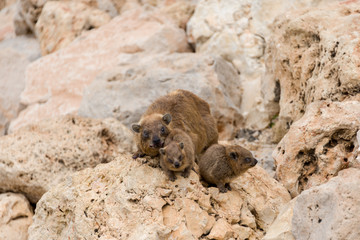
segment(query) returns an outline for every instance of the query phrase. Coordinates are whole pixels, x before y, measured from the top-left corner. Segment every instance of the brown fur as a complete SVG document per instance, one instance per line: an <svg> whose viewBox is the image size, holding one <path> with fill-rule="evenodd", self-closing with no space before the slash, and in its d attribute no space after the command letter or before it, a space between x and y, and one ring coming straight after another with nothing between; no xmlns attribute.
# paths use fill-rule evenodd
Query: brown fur
<svg viewBox="0 0 360 240"><path fill-rule="evenodd" d="M171 181L175 181L176 177L174 173L181 171L183 177L187 178L190 174L190 172L193 166L195 158L195 152L194 145L190 137L183 131L179 129L173 129L172 131L166 139L165 143L165 147L160 149L160 166L164 171Z"/></svg>
<svg viewBox="0 0 360 240"><path fill-rule="evenodd" d="M195 148L195 153L198 154L202 152L212 144L217 143L218 139L218 134L216 124L214 119L211 115L209 105L205 101L189 91L183 90L177 90L159 98L152 103L142 117L138 125L134 123L132 127L135 133L135 140L139 150L132 156L135 158L146 155L153 157L159 155L159 149L164 146L165 139L172 129L177 128L186 132L191 138ZM163 119L166 114L170 114L171 118L171 121L166 121L168 116ZM153 142L155 137L160 140L154 146ZM144 131L148 133L148 137L144 139L143 135ZM164 133L161 133L161 128L165 128Z"/></svg>
<svg viewBox="0 0 360 240"><path fill-rule="evenodd" d="M227 192L227 190L224 185L229 182L243 173L250 168L256 165L257 161L253 156L250 151L240 146L233 145L229 146L226 146L218 144L214 144L209 148L206 151L203 156L201 156L199 163L200 173L204 180L209 183L216 184L220 191L221 192ZM229 190L231 190L229 185Z"/></svg>

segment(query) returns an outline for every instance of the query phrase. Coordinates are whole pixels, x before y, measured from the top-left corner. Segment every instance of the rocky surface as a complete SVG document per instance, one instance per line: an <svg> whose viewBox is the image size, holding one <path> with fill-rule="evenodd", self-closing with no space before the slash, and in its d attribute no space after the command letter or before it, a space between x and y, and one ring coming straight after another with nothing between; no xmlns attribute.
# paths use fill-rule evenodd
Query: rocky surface
<svg viewBox="0 0 360 240"><path fill-rule="evenodd" d="M186 40L185 32L170 23L160 21L154 17L136 9L135 11L127 12L120 16L115 18L110 22L99 29L91 32L85 37L74 42L64 49L53 54L44 57L33 63L27 68L26 75L26 87L21 96L21 103L28 106L10 126L10 130L14 130L22 126L32 122L60 115L77 112L81 102L84 87L90 84L98 74L119 65L125 64L132 59L134 54L144 55L165 52L169 53L176 52L183 52L189 50Z"/></svg>
<svg viewBox="0 0 360 240"><path fill-rule="evenodd" d="M35 28L41 46L42 56L53 52L68 45L77 37L89 30L98 28L111 20L111 16L107 13L95 8L90 7L84 3L71 1L69 2L60 2L50 1L45 4L37 22Z"/></svg>
<svg viewBox="0 0 360 240"><path fill-rule="evenodd" d="M309 189L303 192L290 203L279 215L277 219L270 228L263 240L278 239L342 239L357 240L360 233L358 227L360 208L360 195L360 169L351 168L339 172L338 176L333 178L327 183L320 186Z"/></svg>
<svg viewBox="0 0 360 240"><path fill-rule="evenodd" d="M297 195L305 189L324 183L337 174L341 170L352 166L359 167L359 162L356 161L355 151L358 146L356 139L357 132L360 128L360 101L333 102L329 101L327 102L318 102L309 105L304 116L293 124L288 132L278 145L273 154L276 166L276 175L278 179L290 192L293 197Z"/></svg>
<svg viewBox="0 0 360 240"><path fill-rule="evenodd" d="M94 167L98 164L112 161L116 155L122 152L130 152L134 151L134 144L132 138L132 133L120 123L113 119L108 119L103 121L88 119L72 116L67 116L56 119L47 120L35 125L30 125L10 135L2 137L0 144L0 192L12 191L17 192L21 192L32 202L37 202L45 192L62 181L68 175L73 172L89 167Z"/></svg>
<svg viewBox="0 0 360 240"><path fill-rule="evenodd" d="M33 211L28 201L24 196L20 194L10 193L2 193L0 196L0 239L13 240L28 240L28 227L32 224Z"/></svg>
<svg viewBox="0 0 360 240"><path fill-rule="evenodd" d="M83 116L99 118L114 117L120 120L127 126L139 121L141 116L155 99L168 93L176 89L186 89L196 94L208 102L210 106L212 114L216 119L221 139L227 139L231 138L235 129L241 125L241 116L239 107L241 102L241 87L237 77L236 70L222 58L216 58L206 55L200 55L192 53L176 53L169 55L160 55L144 58L140 56L136 59L131 60L130 64L124 64L99 74L92 84L84 89L84 96L78 113Z"/></svg>
<svg viewBox="0 0 360 240"><path fill-rule="evenodd" d="M269 65L272 65L273 81L278 80L281 87L279 120L275 130L279 136L278 141L285 134L291 124L300 118L307 110L308 105L313 102L322 100L341 101L353 98L360 95L360 67L360 51L358 47L360 29L358 25L353 23L360 21L360 6L358 1L347 1L339 4L330 4L317 9L313 8L285 14L277 19L274 25L274 33L269 44Z"/></svg>
<svg viewBox="0 0 360 240"><path fill-rule="evenodd" d="M0 136L6 133L11 120L15 119L23 107L20 102L20 95L25 87L25 70L28 65L39 57L40 57L40 52L39 45L35 38L31 37L23 36L14 38L6 39L0 42Z"/></svg>
<svg viewBox="0 0 360 240"><path fill-rule="evenodd" d="M279 93L275 82L269 82L264 62L266 57L265 52L266 44L274 37L271 36L273 20L280 14L286 13L290 10L297 9L309 6L317 6L334 1L321 1L315 0L297 1L279 0L275 1L265 0L257 0L253 1L247 0L200 0L192 17L188 23L187 30L189 42L194 44L197 52L218 55L232 63L238 71L244 91L242 98L241 110L243 114L246 128L257 129L263 129L268 126L272 117L279 111L278 104Z"/></svg>
<svg viewBox="0 0 360 240"><path fill-rule="evenodd" d="M159 238L194 239L208 239L207 235L216 239L223 239L231 236L236 237L242 236L249 239L259 239L275 218L281 206L286 204L290 199L288 192L262 169L258 167L253 168L231 184L233 190L224 194L219 192L217 188L205 188L200 184L197 174L192 171L188 179L180 177L174 182L169 182L160 168L153 168L132 159L130 154L122 156L118 156L116 160L110 163L100 165L93 169L87 169L67 178L64 182L46 193L37 205L34 223L29 231L30 235L29 239L65 238L136 239L155 239Z"/></svg>
<svg viewBox="0 0 360 240"><path fill-rule="evenodd" d="M10 5L0 10L0 41L2 41L4 39L15 37L15 33L13 21L12 21L15 14L16 8L17 7L13 4L14 5Z"/></svg>

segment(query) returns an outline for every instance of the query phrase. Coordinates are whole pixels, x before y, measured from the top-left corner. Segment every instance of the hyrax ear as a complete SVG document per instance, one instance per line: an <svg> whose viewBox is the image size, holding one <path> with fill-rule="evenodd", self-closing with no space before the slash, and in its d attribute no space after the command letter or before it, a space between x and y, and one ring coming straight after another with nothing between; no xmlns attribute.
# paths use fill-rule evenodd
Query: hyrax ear
<svg viewBox="0 0 360 240"><path fill-rule="evenodd" d="M232 159L236 160L238 158L238 154L235 152L230 152L230 154L229 154Z"/></svg>
<svg viewBox="0 0 360 240"><path fill-rule="evenodd" d="M172 119L171 114L167 113L168 114L163 115L162 119L166 124L167 126L171 121Z"/></svg>
<svg viewBox="0 0 360 240"><path fill-rule="evenodd" d="M181 141L179 145L182 150L184 147L184 143L182 142Z"/></svg>
<svg viewBox="0 0 360 240"><path fill-rule="evenodd" d="M164 148L160 148L159 151L161 155L165 155L165 149Z"/></svg>
<svg viewBox="0 0 360 240"><path fill-rule="evenodd" d="M133 131L137 133L141 132L140 131L140 125L138 124L132 124L132 126L131 126Z"/></svg>

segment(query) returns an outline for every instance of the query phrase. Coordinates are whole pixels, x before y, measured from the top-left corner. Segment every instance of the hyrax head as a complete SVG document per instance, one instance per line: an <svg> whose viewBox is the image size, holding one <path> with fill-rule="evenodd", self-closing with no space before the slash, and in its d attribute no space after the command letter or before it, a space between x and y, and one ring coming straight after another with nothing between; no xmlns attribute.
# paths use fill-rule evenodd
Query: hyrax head
<svg viewBox="0 0 360 240"><path fill-rule="evenodd" d="M172 141L165 148L161 148L159 151L163 158L164 162L169 169L175 171L179 171L183 170L184 166L185 154L184 147L184 143L181 142L179 143Z"/></svg>
<svg viewBox="0 0 360 240"><path fill-rule="evenodd" d="M233 170L236 174L239 174L256 165L258 161L255 159L250 151L240 146L232 145L234 146L227 146L226 149L227 159L229 159L229 162Z"/></svg>
<svg viewBox="0 0 360 240"><path fill-rule="evenodd" d="M132 124L132 129L135 133L140 134L140 145L144 148L145 154L152 156L156 156L158 153L160 148L164 146L165 139L169 135L170 131L168 125L170 124L172 117L169 113L163 115L159 114L155 114L149 115L145 117L141 120L139 124Z"/></svg>

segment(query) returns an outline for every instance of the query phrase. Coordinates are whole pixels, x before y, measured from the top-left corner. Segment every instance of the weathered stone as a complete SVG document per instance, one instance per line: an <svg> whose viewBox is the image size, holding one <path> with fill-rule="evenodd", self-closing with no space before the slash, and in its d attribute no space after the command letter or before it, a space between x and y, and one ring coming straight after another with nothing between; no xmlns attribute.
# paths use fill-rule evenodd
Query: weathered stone
<svg viewBox="0 0 360 240"><path fill-rule="evenodd" d="M360 230L358 227L360 212L360 169L350 168L339 172L338 176L333 178L325 184L305 190L301 194L291 201L289 205L279 215L277 219L269 229L264 240L277 239L295 239L299 240L312 239L343 239L356 240L360 234Z"/></svg>
<svg viewBox="0 0 360 240"><path fill-rule="evenodd" d="M271 225L267 231L265 236L264 236L263 240L295 240L295 239L292 233L292 227L291 223L293 216L293 209L296 202L297 198L296 198L292 200L282 208L276 219Z"/></svg>
<svg viewBox="0 0 360 240"><path fill-rule="evenodd" d="M15 14L16 8L15 4L11 5L10 5L1 10L0 11L0 41L3 41L1 40L11 38L15 37L15 33L13 21L13 18Z"/></svg>
<svg viewBox="0 0 360 240"><path fill-rule="evenodd" d="M1 138L0 145L0 191L7 191L22 192L32 202L37 202L45 192L63 180L68 175L73 172L89 167L94 167L98 164L108 162L113 160L115 155L122 152L130 152L134 150L134 144L132 140L132 133L115 119L107 119L103 121L87 119L73 116L67 116L57 119L44 121L40 123L23 128L12 134Z"/></svg>
<svg viewBox="0 0 360 240"><path fill-rule="evenodd" d="M76 37L81 36L82 33L99 27L109 22L111 19L110 15L98 9L90 7L84 3L71 1L67 2L55 1L50 1L45 4L37 22L35 26L36 32L41 45L42 55L45 55L51 53L69 45Z"/></svg>
<svg viewBox="0 0 360 240"><path fill-rule="evenodd" d="M333 102L329 101L327 102L317 102L309 105L304 116L292 125L289 131L284 137L273 152L273 156L277 166L276 171L276 175L278 179L290 192L293 197L297 195L302 191L311 187L319 185L328 181L331 177L336 176L339 171L350 166L360 167L360 166L355 160L355 154L354 154L356 134L360 127L360 101Z"/></svg>
<svg viewBox="0 0 360 240"><path fill-rule="evenodd" d="M266 43L271 39L272 23L276 16L287 12L291 9L297 9L308 6L316 6L322 3L328 4L330 1L320 0L310 0L302 1L294 0L290 1L286 0L279 0L275 1L269 0L201 0L198 4L192 17L187 25L188 41L194 44L197 52L210 54L219 55L233 64L240 74L239 75L243 89L241 111L244 117L246 128L257 129L263 129L268 126L273 116L277 114L279 110L277 99L280 93L276 91L277 87L274 81L268 81L268 75L264 64Z"/></svg>
<svg viewBox="0 0 360 240"><path fill-rule="evenodd" d="M91 83L97 75L101 72L119 65L127 63L135 54L144 55L162 52L181 52L189 50L184 31L166 22L160 22L155 18L148 15L140 11L131 11L113 19L112 21L98 29L90 32L87 36L72 43L67 47L53 54L48 55L33 63L28 68L26 74L26 87L21 96L21 102L27 107L16 120L11 123L10 129L14 130L29 123L55 116L68 114L77 111L80 105L83 93L83 88Z"/></svg>
<svg viewBox="0 0 360 240"><path fill-rule="evenodd" d="M2 193L0 196L0 239L13 240L28 240L28 228L32 222L33 213L32 208L29 203L27 199L21 194L9 193Z"/></svg>
<svg viewBox="0 0 360 240"><path fill-rule="evenodd" d="M360 38L360 27L354 23L360 21L360 17L358 13L360 6L357 1L346 1L341 3L331 4L317 8L289 12L276 20L274 26L274 33L269 43L268 52L269 56L268 61L272 67L273 81L278 81L281 87L279 120L275 129L279 134L278 139L284 135L291 124L300 118L307 111L307 107L311 102L322 100L341 101L348 100L359 94L360 90L360 52L358 45Z"/></svg>
<svg viewBox="0 0 360 240"><path fill-rule="evenodd" d="M218 220L217 220L209 235L208 236L209 239L223 240L228 239L234 236L234 231L229 223L226 223L228 222L221 218Z"/></svg>
<svg viewBox="0 0 360 240"><path fill-rule="evenodd" d="M277 191L282 186L274 184L270 177L260 169L256 169L253 176L245 177L246 185L236 179L233 190L226 193L220 193L214 188L204 188L199 181L199 177L193 170L188 178L178 177L175 182L169 182L166 176L161 169L150 167L146 164L142 164L142 158L137 161L132 159L130 154L117 155L117 159L111 163L99 165L93 169L86 169L74 174L58 185L47 192L37 204L37 208L34 223L29 231L30 235L29 239L86 238L117 239L121 238L132 239L155 239L159 238L172 239L198 239L205 234L213 235L217 238L221 235L228 237L247 236L251 239L260 239L267 226L260 227L254 224L253 228L239 225L244 223L240 216L235 224L231 224L225 217L215 223L215 216L221 213L225 216L229 216L233 213L240 214L239 210L229 208L229 206L244 208L252 207L251 211L247 210L248 214L261 213L260 203L276 211L282 204L289 200L289 195L283 195L287 190ZM239 205L234 203L228 205L215 199L229 199L239 193L248 204ZM203 203L210 197L213 203L219 205L215 208ZM264 218L262 214L254 214L253 219ZM255 189L261 192L251 194L247 193ZM225 233L221 230L225 227ZM256 199L251 196L257 195ZM264 219L258 221L264 222Z"/></svg>
<svg viewBox="0 0 360 240"><path fill-rule="evenodd" d="M40 51L38 42L34 38L22 36L10 39L6 39L0 42L0 136L5 134L7 132L7 128L11 120L17 117L18 114L22 107L20 103L20 95L25 87L25 79L24 81L26 67L33 61L40 56Z"/></svg>
<svg viewBox="0 0 360 240"><path fill-rule="evenodd" d="M102 118L111 116L118 119L128 126L138 121L147 108L155 99L176 89L182 89L189 90L205 100L210 104L211 111L217 122L220 138L230 138L233 134L234 128L238 126L241 118L239 107L241 95L240 85L233 67L221 58L218 58L190 53L176 53L178 54L151 56L144 58L141 57L133 60L128 64L114 68L99 75L91 85L84 90L84 97L79 110L80 115L88 117Z"/></svg>

